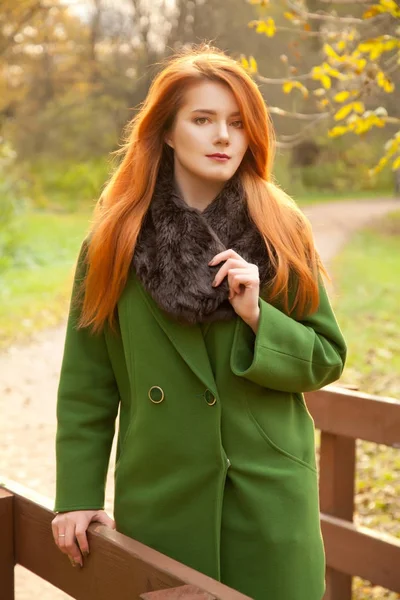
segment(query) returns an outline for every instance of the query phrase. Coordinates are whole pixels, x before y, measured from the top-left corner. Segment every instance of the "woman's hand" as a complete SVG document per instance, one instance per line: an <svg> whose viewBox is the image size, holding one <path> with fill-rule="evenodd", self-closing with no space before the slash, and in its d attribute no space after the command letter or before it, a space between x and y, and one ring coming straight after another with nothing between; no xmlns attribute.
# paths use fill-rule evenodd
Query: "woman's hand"
<svg viewBox="0 0 400 600"><path fill-rule="evenodd" d="M113 529L116 528L115 521L108 516L104 510L78 510L76 511L58 513L52 522L52 530L55 543L62 552L68 555L72 566L78 566L83 567L83 556L86 557L89 553L89 548L86 533L89 524L94 521L99 522Z"/></svg>
<svg viewBox="0 0 400 600"><path fill-rule="evenodd" d="M219 285L223 280L227 276L230 291L229 300L234 310L253 330L256 334L258 325L260 310L258 306L260 283L258 266L247 262L231 248L216 255L209 263L210 267L218 264L222 261L226 261L216 274L213 284L214 287Z"/></svg>

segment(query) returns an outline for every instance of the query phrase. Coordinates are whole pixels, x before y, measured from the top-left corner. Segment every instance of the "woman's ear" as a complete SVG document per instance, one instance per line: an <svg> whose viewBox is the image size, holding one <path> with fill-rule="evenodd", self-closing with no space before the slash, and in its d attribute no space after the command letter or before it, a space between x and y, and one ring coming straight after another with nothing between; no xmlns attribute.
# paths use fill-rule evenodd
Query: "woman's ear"
<svg viewBox="0 0 400 600"><path fill-rule="evenodd" d="M167 136L164 138L164 142L172 148L173 148L173 144L171 139Z"/></svg>

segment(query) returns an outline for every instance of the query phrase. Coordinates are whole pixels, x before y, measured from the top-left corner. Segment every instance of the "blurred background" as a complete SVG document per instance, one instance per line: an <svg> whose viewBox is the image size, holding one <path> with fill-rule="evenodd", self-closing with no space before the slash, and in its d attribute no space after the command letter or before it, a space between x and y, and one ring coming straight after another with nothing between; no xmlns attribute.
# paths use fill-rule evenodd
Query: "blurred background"
<svg viewBox="0 0 400 600"><path fill-rule="evenodd" d="M15 479L50 497L54 494L54 460L55 396L74 264L94 206L115 163L111 153L119 147L125 127L143 100L162 60L186 45L210 42L236 58L255 78L270 109L277 137L274 178L309 215L333 280L332 301L349 346L349 360L340 384L365 392L400 398L400 97L400 9L394 0L361 1L197 0L0 0L0 403L2 446L0 454L0 474ZM400 538L400 451L361 442L358 446L356 521ZM20 571L17 598L61 598L65 596ZM355 577L354 599L399 598L396 594Z"/></svg>

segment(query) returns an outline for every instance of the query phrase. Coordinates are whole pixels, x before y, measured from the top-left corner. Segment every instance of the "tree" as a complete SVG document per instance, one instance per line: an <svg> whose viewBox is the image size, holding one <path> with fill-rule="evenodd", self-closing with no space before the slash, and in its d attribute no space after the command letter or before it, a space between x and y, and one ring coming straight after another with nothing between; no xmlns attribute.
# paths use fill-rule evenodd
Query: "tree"
<svg viewBox="0 0 400 600"><path fill-rule="evenodd" d="M388 95L393 94L399 76L400 58L400 8L395 0L379 0L374 3L368 0L311 0L306 5L306 0L288 0L284 3L274 3L269 0L247 0L258 11L258 18L251 20L247 25L258 34L271 38L279 34L288 33L292 36L291 46L288 53L281 55L280 60L285 73L280 77L265 77L259 73L258 65L254 56L241 56L242 65L260 82L281 87L283 94L299 95L306 103L307 111L285 110L277 106L270 106L271 113L301 120L306 124L301 131L289 136L281 136L280 145L290 147L302 142L305 136L322 123L327 124L329 137L334 138L350 133L363 136L373 128L394 127L398 130L388 137L383 154L377 165L369 171L372 177L391 161L393 170L400 169L400 111L393 102L387 100ZM310 40L316 41L315 61L305 69L301 50ZM389 114L387 106L391 107L393 114Z"/></svg>

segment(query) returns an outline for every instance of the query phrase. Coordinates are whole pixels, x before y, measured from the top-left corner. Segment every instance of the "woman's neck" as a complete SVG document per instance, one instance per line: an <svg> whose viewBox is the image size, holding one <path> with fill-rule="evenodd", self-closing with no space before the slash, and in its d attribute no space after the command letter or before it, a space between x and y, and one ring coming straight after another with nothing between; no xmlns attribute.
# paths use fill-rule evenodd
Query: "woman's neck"
<svg viewBox="0 0 400 600"><path fill-rule="evenodd" d="M175 163L174 174L174 180L176 188L187 205L200 211L204 211L207 207L217 196L223 188L226 182L209 180L195 176Z"/></svg>

